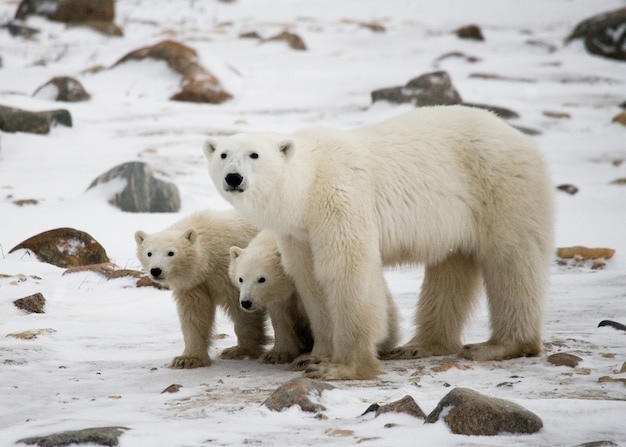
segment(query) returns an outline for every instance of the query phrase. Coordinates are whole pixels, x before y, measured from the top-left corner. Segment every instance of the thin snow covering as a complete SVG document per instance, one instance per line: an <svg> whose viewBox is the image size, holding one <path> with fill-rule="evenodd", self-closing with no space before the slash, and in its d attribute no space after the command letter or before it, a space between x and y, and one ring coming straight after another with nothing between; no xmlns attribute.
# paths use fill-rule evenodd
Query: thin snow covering
<svg viewBox="0 0 626 447"><path fill-rule="evenodd" d="M626 359L626 334L597 324L606 318L626 323L626 188L610 182L626 176L626 136L626 128L611 121L626 98L625 64L589 55L578 40L564 47L563 40L581 19L625 5L623 1L555 0L548 2L438 0L430 2L355 0L336 1L238 0L234 3L136 0L116 2L116 23L124 28L124 37L115 38L33 17L26 23L43 31L33 39L14 38L1 29L0 104L32 110L69 109L73 116L74 128L55 127L49 135L0 134L0 275L0 301L0 375L1 379L0 444L7 446L22 438L96 426L130 426L120 439L120 446L354 445L358 442L368 446L451 445L570 446L606 439L626 446L626 388L623 383L597 382L600 377L626 378L619 370ZM370 104L370 91L404 84L414 76L445 69L465 101L510 107L521 115L511 123L543 132L533 138L549 164L555 185L570 183L580 188L576 195L556 192L556 244L616 248L616 254L603 269L553 266L545 326L546 355L566 351L584 359L576 369L551 366L544 357L497 362L471 362L451 357L385 362L379 380L336 382L337 390L322 393L320 401L327 409L322 418L293 408L277 414L260 405L278 386L300 374L277 366L218 359L221 350L237 343L231 323L219 313L211 367L192 370L171 370L164 366L184 349L172 294L152 288L136 288L134 278L109 280L90 272L63 275L64 270L41 262L24 250L8 254L13 245L43 231L67 226L88 232L105 247L109 256L119 267L139 269L133 235L136 230L157 231L195 210L228 208L210 181L201 147L205 137L260 130L289 132L303 125L322 124L345 128L376 122L410 109L410 105ZM453 435L442 421L427 425L405 414L361 415L372 402L389 403L409 394L427 414L452 387L464 387L520 404L542 418L545 427L535 435L471 437ZM167 101L181 79L161 62L141 61L98 72L90 67L110 67L128 52L166 39L175 39L197 50L200 63L219 77L235 99L218 106ZM123 213L106 202L118 184L86 191L92 180L117 164L137 160L147 162L180 187L183 208L176 214ZM402 342L413 335L412 317L424 270L406 267L387 271L387 279L401 312ZM55 76L76 76L92 96L88 102L72 104L31 97L34 91ZM308 51L293 51L284 43L238 38L241 32L256 31L266 39L288 28L305 39ZM488 312L482 302L465 332L465 342L485 341L489 334ZM40 291L46 298L45 314L24 315L11 302ZM453 30L472 23L481 26L486 42L459 40ZM0 17L13 17L17 3L0 2ZM34 340L6 336L30 330L43 330ZM379 34L357 24L376 21L387 29ZM472 73L495 74L518 81L475 78ZM14 200L37 199L38 205L16 206ZM160 393L171 384L182 384L179 393ZM567 113L571 118L545 117L545 111ZM437 58L456 51L466 57Z"/></svg>

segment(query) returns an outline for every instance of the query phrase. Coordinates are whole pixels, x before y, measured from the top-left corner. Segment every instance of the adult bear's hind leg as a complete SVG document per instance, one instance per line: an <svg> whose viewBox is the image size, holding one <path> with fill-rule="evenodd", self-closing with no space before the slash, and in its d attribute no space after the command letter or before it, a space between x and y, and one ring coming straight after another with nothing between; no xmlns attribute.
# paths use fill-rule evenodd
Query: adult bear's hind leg
<svg viewBox="0 0 626 447"><path fill-rule="evenodd" d="M425 276L420 295L415 321L417 328L416 335L406 344L394 349L385 359L406 359L455 354L459 352L462 345L461 334L468 317L477 300L481 280L480 271L474 258L460 253L454 253L438 264L426 266Z"/></svg>

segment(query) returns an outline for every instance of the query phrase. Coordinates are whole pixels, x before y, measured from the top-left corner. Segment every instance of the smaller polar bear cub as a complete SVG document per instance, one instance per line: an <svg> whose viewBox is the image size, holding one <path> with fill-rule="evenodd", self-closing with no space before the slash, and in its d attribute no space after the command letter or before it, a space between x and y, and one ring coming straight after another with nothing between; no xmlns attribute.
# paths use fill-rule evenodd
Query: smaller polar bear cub
<svg viewBox="0 0 626 447"><path fill-rule="evenodd" d="M145 270L154 281L171 289L176 303L185 346L183 353L171 361L170 368L193 368L210 365L211 361L208 352L213 335L216 306L222 306L234 323L238 345L224 350L220 357L230 359L257 358L263 353L267 338L265 334L265 312L250 313L243 311L239 304L239 290L231 283L228 273L230 261L229 248L234 245L245 247L259 231L234 211L207 211L193 214L180 220L162 231L151 234L141 231L136 231L137 256Z"/></svg>
<svg viewBox="0 0 626 447"><path fill-rule="evenodd" d="M274 347L260 357L259 361L263 363L289 363L301 354L310 352L313 346L313 339L308 318L292 281L285 273L281 264L281 259L274 233L262 230L245 249L236 246L230 247L230 260L229 275L234 285L240 289L239 302L242 309L248 312L255 312L266 309L271 319L275 335Z"/></svg>

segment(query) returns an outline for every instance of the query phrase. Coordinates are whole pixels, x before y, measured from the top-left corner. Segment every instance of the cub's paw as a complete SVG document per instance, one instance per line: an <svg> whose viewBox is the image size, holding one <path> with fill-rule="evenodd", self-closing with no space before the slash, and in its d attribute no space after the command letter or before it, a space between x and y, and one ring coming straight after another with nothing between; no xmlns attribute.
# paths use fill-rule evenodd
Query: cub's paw
<svg viewBox="0 0 626 447"><path fill-rule="evenodd" d="M309 354L303 354L298 357L291 363L287 369L293 371L303 371L313 365L318 365L324 362L324 360L318 357L313 356Z"/></svg>
<svg viewBox="0 0 626 447"><path fill-rule="evenodd" d="M190 369L207 366L211 365L211 361L208 357L202 358L191 356L176 356L168 366L169 368L178 369Z"/></svg>
<svg viewBox="0 0 626 447"><path fill-rule="evenodd" d="M287 352L283 352L271 350L259 356L259 362L267 364L283 364L288 363L293 361L296 356L294 354Z"/></svg>
<svg viewBox="0 0 626 447"><path fill-rule="evenodd" d="M228 348L224 349L220 355L222 359L238 360L249 359L254 359L259 358L262 352L252 350L238 346Z"/></svg>

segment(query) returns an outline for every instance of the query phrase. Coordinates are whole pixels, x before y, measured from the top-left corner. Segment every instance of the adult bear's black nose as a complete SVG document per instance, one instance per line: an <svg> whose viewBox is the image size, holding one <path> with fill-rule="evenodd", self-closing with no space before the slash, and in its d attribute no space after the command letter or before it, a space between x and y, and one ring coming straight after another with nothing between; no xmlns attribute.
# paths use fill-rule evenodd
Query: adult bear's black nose
<svg viewBox="0 0 626 447"><path fill-rule="evenodd" d="M150 271L151 275L156 278L160 277L162 273L162 270L159 268L152 268Z"/></svg>
<svg viewBox="0 0 626 447"><path fill-rule="evenodd" d="M241 301L241 303L240 303L243 309L249 310L251 309L253 304L252 302L248 300L243 300L245 301Z"/></svg>
<svg viewBox="0 0 626 447"><path fill-rule="evenodd" d="M230 173L225 176L225 180L228 185L232 187L237 187L242 184L243 178L240 174L236 173Z"/></svg>

